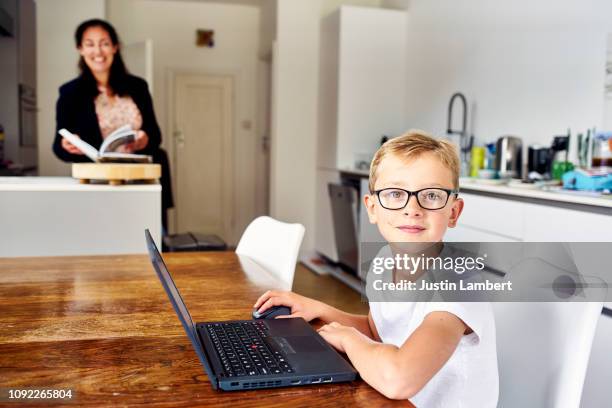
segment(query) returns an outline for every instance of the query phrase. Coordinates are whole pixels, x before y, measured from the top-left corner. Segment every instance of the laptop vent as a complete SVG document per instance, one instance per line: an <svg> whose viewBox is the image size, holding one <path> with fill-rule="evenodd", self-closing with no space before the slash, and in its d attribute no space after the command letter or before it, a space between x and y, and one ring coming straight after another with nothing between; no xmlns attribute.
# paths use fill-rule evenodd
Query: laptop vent
<svg viewBox="0 0 612 408"><path fill-rule="evenodd" d="M250 382L242 383L242 388L245 389L266 388L266 387L279 386L281 385L282 381L278 380L276 381L270 381Z"/></svg>

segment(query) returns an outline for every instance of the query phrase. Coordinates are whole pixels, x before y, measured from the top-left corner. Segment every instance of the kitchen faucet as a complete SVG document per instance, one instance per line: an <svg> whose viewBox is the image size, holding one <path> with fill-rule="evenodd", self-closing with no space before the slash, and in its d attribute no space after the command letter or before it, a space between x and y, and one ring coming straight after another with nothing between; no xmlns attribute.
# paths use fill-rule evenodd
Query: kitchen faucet
<svg viewBox="0 0 612 408"><path fill-rule="evenodd" d="M459 144L460 150L462 154L462 160L465 161L467 153L470 151L473 143L473 136L467 139L467 118L468 110L466 97L460 92L455 92L451 97L448 107L447 135L451 135L455 134L460 135ZM452 129L452 115L454 104L456 98L458 98L461 100L463 108L463 113L462 128L460 131Z"/></svg>
<svg viewBox="0 0 612 408"><path fill-rule="evenodd" d="M464 95L459 92L455 92L451 97L448 108L448 119L447 134L459 134L462 142L467 132L467 101ZM461 131L453 130L452 127L452 115L454 104L455 98L460 98L463 108L463 116L462 127Z"/></svg>

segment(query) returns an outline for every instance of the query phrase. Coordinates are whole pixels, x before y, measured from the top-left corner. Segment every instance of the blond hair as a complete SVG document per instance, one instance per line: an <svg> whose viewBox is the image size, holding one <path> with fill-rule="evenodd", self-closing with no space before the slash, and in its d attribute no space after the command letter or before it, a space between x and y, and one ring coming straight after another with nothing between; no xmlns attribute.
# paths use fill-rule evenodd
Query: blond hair
<svg viewBox="0 0 612 408"><path fill-rule="evenodd" d="M459 184L460 162L456 147L449 141L436 139L422 130L411 130L406 133L398 137L389 140L381 146L374 156L370 166L369 181L369 185L370 193L374 193L374 188L376 180L378 167L384 158L389 155L394 155L399 158L404 160L408 160L416 158L425 153L433 153L440 161L444 165L452 172L454 189L459 189Z"/></svg>

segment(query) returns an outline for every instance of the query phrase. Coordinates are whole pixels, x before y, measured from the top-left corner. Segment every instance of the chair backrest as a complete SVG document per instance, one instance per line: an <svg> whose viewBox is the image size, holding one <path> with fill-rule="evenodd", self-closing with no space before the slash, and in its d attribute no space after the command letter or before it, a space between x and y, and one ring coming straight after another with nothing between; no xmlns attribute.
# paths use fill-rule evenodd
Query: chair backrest
<svg viewBox="0 0 612 408"><path fill-rule="evenodd" d="M303 225L285 223L266 216L260 216L250 223L243 234L236 249L236 254L245 255L282 280L289 290L292 285L298 253L303 237L305 229Z"/></svg>
<svg viewBox="0 0 612 408"><path fill-rule="evenodd" d="M550 407L559 408L580 406L581 395L593 339L602 308L603 302L515 302L511 303L493 302L493 307L497 332L497 348L500 382L499 407Z"/></svg>

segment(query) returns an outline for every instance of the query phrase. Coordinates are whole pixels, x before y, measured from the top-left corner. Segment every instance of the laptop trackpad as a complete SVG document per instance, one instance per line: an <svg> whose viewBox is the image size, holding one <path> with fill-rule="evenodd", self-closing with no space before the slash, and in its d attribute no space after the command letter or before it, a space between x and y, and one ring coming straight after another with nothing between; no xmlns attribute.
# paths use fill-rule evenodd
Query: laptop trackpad
<svg viewBox="0 0 612 408"><path fill-rule="evenodd" d="M276 342L285 353L314 352L326 351L327 349L320 343L316 337L308 336L288 336L286 337L275 337L274 339Z"/></svg>

